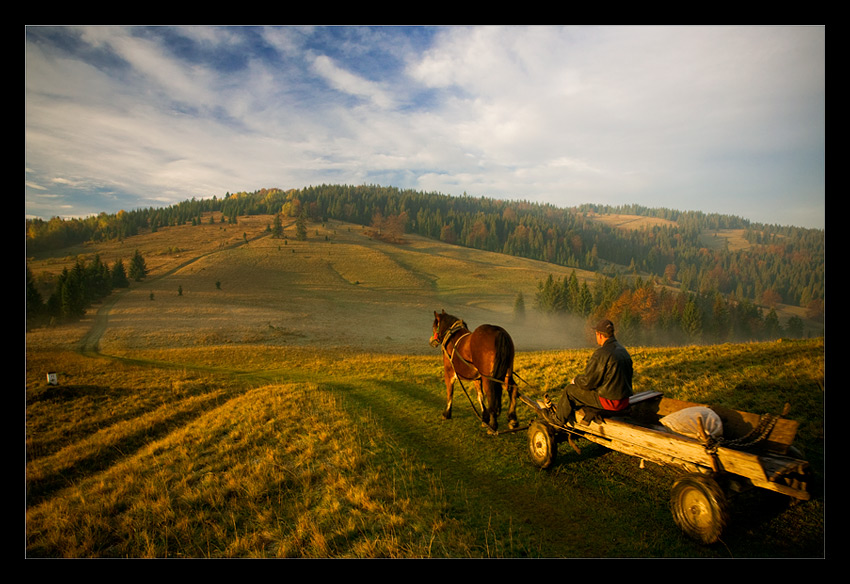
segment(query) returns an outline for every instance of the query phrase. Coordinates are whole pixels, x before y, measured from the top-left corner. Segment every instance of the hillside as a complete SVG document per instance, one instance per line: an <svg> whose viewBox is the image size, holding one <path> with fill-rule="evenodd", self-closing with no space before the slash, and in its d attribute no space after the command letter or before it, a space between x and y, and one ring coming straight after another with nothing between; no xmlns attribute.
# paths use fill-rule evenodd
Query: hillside
<svg viewBox="0 0 850 584"><path fill-rule="evenodd" d="M205 222L195 226L166 227L119 242L108 242L65 250L61 257L43 257L28 264L47 295L51 280L81 256L91 258L96 253L109 266L122 256L126 261L137 248L146 259L150 275L126 291L115 291L121 300L110 299L99 309L110 322L100 347L135 348L157 346L233 343L312 344L377 348L388 352L419 353L432 351L427 342L434 310L446 309L464 318L472 325L488 322L509 326L519 346L526 350L585 345L585 337L564 328L566 319L552 318L540 321L529 308L539 283L553 273L562 278L573 270L535 261L450 245L414 235L406 235L404 244L390 244L371 238L363 227L335 221L310 225L307 241L272 238L266 230L273 218L266 216L241 217L237 226ZM513 304L521 292L529 305L525 321L514 321ZM284 226L291 232L292 220ZM579 272L584 279L593 275Z"/></svg>
<svg viewBox="0 0 850 584"><path fill-rule="evenodd" d="M591 351L585 323L552 316L542 319L529 310L525 322L514 320L513 303L520 292L530 304L540 281L573 275L572 268L457 246L410 234L393 244L374 239L364 227L334 220L309 224L306 242L293 238L294 220L285 222L286 240L271 237L272 216L248 215L226 225L205 215L196 225L165 226L130 237L35 255L27 264L45 291L61 271L97 254L106 265L139 251L146 259L149 275L93 305L81 320L37 328L26 333L26 552L29 557L307 557L314 558L513 557L819 557L823 555L824 389L823 339L675 348L632 347L639 386L680 399L711 402L758 413L778 412L787 401L800 425L797 442L814 468L813 500L790 507L783 498L745 494L723 543L706 548L684 537L669 517L669 492L676 472L580 442L581 455L564 448L558 466L545 474L529 463L525 432L492 437L482 430L458 387L453 421L439 421L445 398L438 351L428 345L433 310L447 309L475 325L486 322L506 325L515 340L524 393L541 396L581 369ZM57 387L45 383L48 371L58 375ZM525 425L533 414L525 407L518 415ZM595 274L576 271L582 282L595 280Z"/></svg>
<svg viewBox="0 0 850 584"><path fill-rule="evenodd" d="M415 234L437 241L611 275L636 274L702 297L707 304L716 293L731 300L769 306L779 303L802 308L814 314L822 314L825 289L825 243L823 230L756 224L735 216L647 208L636 205L617 207L589 205L566 209L538 203L452 196L377 186L320 185L301 189L263 189L183 202L164 208L151 208L71 220L26 220L26 247L29 255L92 241L122 239L167 226L202 223L205 215L215 212L226 225L235 225L240 217L266 215L325 223L332 220Z"/></svg>
<svg viewBox="0 0 850 584"><path fill-rule="evenodd" d="M321 318L337 325L324 342L360 345L378 340L385 350L413 352L415 334L406 331L421 325L422 314L454 306L470 324L484 321L510 325L528 350L584 343L583 333L564 334L564 328L605 316L621 323L621 337L634 344L655 344L763 340L785 336L800 338L823 334L822 313L772 300L769 308L712 291L691 294L670 282L608 264L601 279L599 273L513 255L458 245L411 233L355 224L335 220L305 221L305 241L295 236L297 218L256 214L230 216L210 211L176 225L137 230L137 235L31 254L27 267L42 298L58 301L57 281L63 274L98 263L106 268L139 252L144 258L154 280L167 275L167 280L135 287L131 297L140 313L149 312L152 331L164 318L171 330L186 330L195 343L198 321L203 323L201 342L242 339L314 340L328 328ZM616 230L645 232L651 226L671 223L668 219L630 215L588 214L589 221L611 224ZM714 233L714 248L751 248L741 231L725 229ZM514 319L513 306L521 297L526 307L524 319ZM226 330L225 322L240 322L239 332ZM386 304L393 304L393 323L386 320ZM686 321L691 303L696 317ZM121 334L112 326L111 335Z"/></svg>

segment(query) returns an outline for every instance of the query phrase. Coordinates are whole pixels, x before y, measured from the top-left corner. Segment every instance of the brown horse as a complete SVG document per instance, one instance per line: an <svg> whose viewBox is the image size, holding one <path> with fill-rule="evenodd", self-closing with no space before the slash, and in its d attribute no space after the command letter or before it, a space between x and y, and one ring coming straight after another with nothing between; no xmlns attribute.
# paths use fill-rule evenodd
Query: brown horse
<svg viewBox="0 0 850 584"><path fill-rule="evenodd" d="M471 333L462 320L443 311L439 314L434 311L433 333L430 343L433 347L442 346L444 373L447 395L447 405L442 415L444 419L451 419L454 380L474 381L481 410L481 421L495 432L498 428L498 417L501 411L502 393L503 388L510 395L509 424L511 428L517 428L516 403L519 389L513 379L514 345L510 336L503 328L492 325L481 325Z"/></svg>

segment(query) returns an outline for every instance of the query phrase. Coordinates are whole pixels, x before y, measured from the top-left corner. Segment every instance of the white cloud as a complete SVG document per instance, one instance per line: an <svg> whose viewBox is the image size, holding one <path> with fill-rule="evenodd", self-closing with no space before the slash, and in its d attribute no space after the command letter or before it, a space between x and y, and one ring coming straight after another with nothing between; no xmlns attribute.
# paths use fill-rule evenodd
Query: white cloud
<svg viewBox="0 0 850 584"><path fill-rule="evenodd" d="M390 109L393 105L393 101L390 97L378 84L369 81L340 68L328 56L320 55L313 60L313 68L320 75L334 88L347 94L367 99L382 109Z"/></svg>
<svg viewBox="0 0 850 584"><path fill-rule="evenodd" d="M759 187L774 194L794 177L797 189L784 188L787 209L796 208L795 197L823 209L823 170L811 172L801 165L805 159L824 165L824 31L809 27L481 27L439 27L425 51L417 51L419 29L390 28L367 29L291 27L130 29L99 27L58 30L76 36L86 50L70 52L43 30L26 47L26 159L31 183L43 186L58 177L135 194L145 201L169 192L174 200L270 186L296 187L323 182L354 182L376 176L404 177L407 183L394 185L451 193L547 200L565 206L595 201L695 209L728 193L728 213L740 214L732 204L743 197L756 200ZM194 46L191 58L181 58L181 44L169 45L164 37L180 35Z"/></svg>

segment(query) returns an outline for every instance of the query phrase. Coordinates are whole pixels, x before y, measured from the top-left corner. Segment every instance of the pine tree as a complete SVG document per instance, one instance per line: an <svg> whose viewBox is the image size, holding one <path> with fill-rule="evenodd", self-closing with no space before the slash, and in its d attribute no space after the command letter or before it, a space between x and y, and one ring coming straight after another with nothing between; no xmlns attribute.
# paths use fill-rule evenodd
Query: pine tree
<svg viewBox="0 0 850 584"><path fill-rule="evenodd" d="M276 213L274 219L274 223L272 231L272 237L279 240L283 235L283 230L282 221L281 217L279 213Z"/></svg>
<svg viewBox="0 0 850 584"><path fill-rule="evenodd" d="M304 241L307 239L306 214L303 210L298 216L296 220L296 239L300 241Z"/></svg>
<svg viewBox="0 0 850 584"><path fill-rule="evenodd" d="M802 320L799 316L795 315L790 317L786 324L788 334L794 338L803 338L804 334L804 324Z"/></svg>
<svg viewBox="0 0 850 584"><path fill-rule="evenodd" d="M51 315L57 317L68 320L72 320L82 317L85 312L86 302L81 277L81 271L76 268L70 271L66 268L64 268L58 279L56 287L49 303L53 311Z"/></svg>
<svg viewBox="0 0 850 584"><path fill-rule="evenodd" d="M767 339L772 339L779 338L782 334L782 329L775 309L771 308L764 320L764 333Z"/></svg>
<svg viewBox="0 0 850 584"><path fill-rule="evenodd" d="M32 273L28 265L26 268L26 318L28 322L33 321L44 313L45 307L43 299L36 287Z"/></svg>
<svg viewBox="0 0 850 584"><path fill-rule="evenodd" d="M124 288L129 287L129 281L122 261L119 257L113 265L111 273L112 288Z"/></svg>
<svg viewBox="0 0 850 584"><path fill-rule="evenodd" d="M131 262L129 270L129 276L136 281L140 281L147 276L147 270L145 262L142 256L138 250L136 250Z"/></svg>
<svg viewBox="0 0 850 584"><path fill-rule="evenodd" d="M513 310L514 318L516 322L520 322L524 321L526 315L524 298L522 292L519 292L516 297L514 304Z"/></svg>
<svg viewBox="0 0 850 584"><path fill-rule="evenodd" d="M112 290L112 281L109 269L101 260L99 254L96 254L92 263L85 267L84 280L87 295L90 301L99 300L109 295Z"/></svg>
<svg viewBox="0 0 850 584"><path fill-rule="evenodd" d="M702 332L702 316L695 300L691 295L686 304L682 316L681 326L684 333L692 340L698 340Z"/></svg>

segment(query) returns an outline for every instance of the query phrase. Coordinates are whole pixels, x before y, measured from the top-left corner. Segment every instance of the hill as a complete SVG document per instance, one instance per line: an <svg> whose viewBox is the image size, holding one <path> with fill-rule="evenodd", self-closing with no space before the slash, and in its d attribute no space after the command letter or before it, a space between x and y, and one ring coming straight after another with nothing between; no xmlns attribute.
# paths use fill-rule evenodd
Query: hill
<svg viewBox="0 0 850 584"><path fill-rule="evenodd" d="M563 278L574 270L530 260L455 246L408 234L402 244L389 244L370 236L367 228L336 221L310 225L306 241L290 238L274 239L268 231L272 216L243 216L236 226L204 221L196 226L166 227L121 241L79 246L28 263L47 295L52 281L81 257L90 259L96 254L109 266L122 256L126 261L137 249L145 257L150 276L121 293L120 303L107 302L109 326L101 346L135 347L257 342L366 347L392 352L419 353L430 351L427 342L434 310L445 309L463 316L470 324L492 322L510 326L519 346L529 350L567 346L582 346L587 339L564 329L569 318L538 319L530 309L522 322L515 321L513 309L518 293L531 301L540 283L553 273ZM292 235L295 221L289 220L283 228ZM580 277L590 280L594 274L579 271Z"/></svg>
<svg viewBox="0 0 850 584"><path fill-rule="evenodd" d="M185 201L167 208L145 209L73 220L27 220L27 251L31 254L86 242L124 238L164 227L203 222L202 214L219 213L228 224L235 224L239 216L266 215L305 219L318 224L333 220L374 227L390 226L432 239L471 248L543 261L555 265L614 274L636 274L705 297L716 294L738 301L770 306L781 303L815 311L822 310L824 297L824 231L758 224L733 216L648 208L635 205L616 207L588 205L567 209L536 203L441 195L377 186L320 185L301 189L263 189L250 193L227 193L225 197ZM624 224L611 221L619 217L628 218Z"/></svg>
<svg viewBox="0 0 850 584"><path fill-rule="evenodd" d="M524 321L515 320L513 307L518 293L532 299L541 280L573 276L573 268L454 245L410 233L392 245L375 237L368 227L334 220L308 224L305 241L295 237L295 218L284 221L284 238L272 237L274 216L248 215L224 224L217 213L191 225L164 226L129 237L37 254L27 263L45 290L62 271L96 255L110 265L139 251L147 261L147 277L96 302L81 320L30 330L26 336L26 548L28 557L809 557L823 556L823 339L679 348L632 347L641 388L658 389L675 398L716 403L760 413L780 411L785 400L793 404L791 417L800 421L799 444L816 470L813 501L791 507L776 498L745 495L723 544L704 548L683 537L669 517L668 500L673 471L640 467L634 459L581 443L582 455L565 452L558 468L543 474L529 463L524 432L493 438L482 431L458 389L455 419L440 423L445 398L438 352L427 345L433 311L445 308L475 325L486 321L506 325L516 342L524 392L538 396L557 387L582 367L590 352L584 320L552 315L539 320L530 309ZM594 282L596 274L575 270L581 282ZM56 373L58 385L47 385L46 372ZM519 421L528 424L530 411L522 410Z"/></svg>
<svg viewBox="0 0 850 584"><path fill-rule="evenodd" d="M264 296L263 307L278 306L286 325L271 313L247 335L255 338L308 336L319 324L297 310L300 294L308 294L312 304L325 297L328 307L317 314L329 315L345 329L360 330L358 342L365 342L361 320L370 318L367 311L385 301L396 302L397 332L405 330L405 307L416 306L420 311L427 302L465 307L468 322L489 318L511 323L529 348L541 348L553 328L559 345L563 343L562 328L606 317L619 321L622 336L633 343L652 344L762 340L784 336L801 337L823 334L822 312L780 303L775 294L764 307L735 295L724 296L714 287L694 293L669 281L597 259L602 273L453 243L404 231L396 215L366 226L329 219L303 223L301 236L295 233L299 218L253 214L238 216L209 211L185 222L138 230L132 237L91 242L57 250L34 252L27 266L42 297L50 299L54 316L67 295L80 293L81 284L68 280L62 273L82 273L141 253L154 276L181 268L167 288L148 289L148 299L173 300L171 292L180 291L179 306L200 307L198 303L223 301L222 314L236 310L237 291L251 289L249 304ZM617 230L643 231L671 220L636 216L587 214L587 220L615 225ZM714 233L714 246L729 249L731 239L742 250L746 240L741 233L723 229ZM523 319L512 319L513 308L520 301L528 307ZM206 321L210 341L219 338L214 318ZM77 292L62 291L57 284L76 286ZM337 330L331 336L335 342L346 335ZM382 334L384 340L409 335ZM169 318L192 318L174 313ZM179 281L178 275L195 281ZM191 292L193 301L182 298Z"/></svg>

